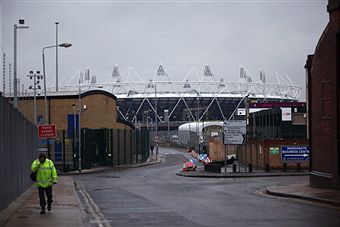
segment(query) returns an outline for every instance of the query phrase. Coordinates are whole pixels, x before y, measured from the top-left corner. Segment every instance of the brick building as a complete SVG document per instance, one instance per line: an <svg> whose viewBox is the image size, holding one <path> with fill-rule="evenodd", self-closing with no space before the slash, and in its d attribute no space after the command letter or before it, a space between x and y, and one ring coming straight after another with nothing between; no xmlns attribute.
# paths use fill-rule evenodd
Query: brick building
<svg viewBox="0 0 340 227"><path fill-rule="evenodd" d="M51 124L55 124L57 129L57 137L47 140L45 139L39 140L40 146L39 151L48 151L49 156L55 163L58 169L62 169L66 171L80 168L79 165L81 161L81 168L89 168L99 165L115 165L130 164L138 162L143 162L147 159L149 152L149 134L147 130L136 130L131 123L118 118L116 103L116 97L112 94L108 92L100 90L93 90L80 93L76 92L66 95L61 93L57 95L47 97L47 110L48 116L46 123ZM34 102L33 97L26 97L18 102L18 109L29 121L34 122ZM45 98L40 96L37 99L37 124L45 124Z"/></svg>
<svg viewBox="0 0 340 227"><path fill-rule="evenodd" d="M86 111L81 112L81 128L104 128L127 129L133 128L132 124L123 123L117 119L116 100L118 99L113 95L105 91L98 90L86 91L79 96L77 93L70 95L47 96L48 118L50 124L56 124L58 130L68 130L69 121L73 121L72 117L75 113L74 104L77 109L80 103L82 109L86 104ZM18 109L23 113L26 118L32 122L34 122L34 106L33 97L28 98L30 99L18 100ZM37 114L38 122L43 122L45 113L45 104L44 97L37 97Z"/></svg>
<svg viewBox="0 0 340 227"><path fill-rule="evenodd" d="M309 124L309 136L312 153L310 183L313 186L319 187L340 188L340 97L340 32L340 0L329 0L327 8L330 20L319 40L313 55L308 56L306 67L307 72L308 92L307 96L308 100Z"/></svg>

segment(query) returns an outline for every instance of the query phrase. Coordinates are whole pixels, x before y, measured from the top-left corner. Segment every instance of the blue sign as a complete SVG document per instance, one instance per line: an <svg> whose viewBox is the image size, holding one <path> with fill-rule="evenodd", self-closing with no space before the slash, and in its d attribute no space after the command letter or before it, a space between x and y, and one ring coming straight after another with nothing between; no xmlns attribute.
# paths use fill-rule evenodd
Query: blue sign
<svg viewBox="0 0 340 227"><path fill-rule="evenodd" d="M282 161L309 161L309 147L307 146L282 146L281 149L281 155Z"/></svg>
<svg viewBox="0 0 340 227"><path fill-rule="evenodd" d="M54 144L54 140L52 139L40 139L39 142L40 145L49 145L47 144L51 145Z"/></svg>

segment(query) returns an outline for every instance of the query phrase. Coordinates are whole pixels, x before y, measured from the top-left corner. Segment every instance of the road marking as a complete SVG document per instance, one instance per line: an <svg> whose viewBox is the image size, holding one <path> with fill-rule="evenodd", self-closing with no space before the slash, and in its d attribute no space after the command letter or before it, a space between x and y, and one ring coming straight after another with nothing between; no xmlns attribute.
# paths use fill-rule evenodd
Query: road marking
<svg viewBox="0 0 340 227"><path fill-rule="evenodd" d="M106 226L107 227L111 227L111 225L109 222L109 220L106 220L104 216L89 194L86 191L83 187L79 182L75 182L77 185L77 187L85 202L87 207L88 207L89 211L94 218L97 225L100 227Z"/></svg>

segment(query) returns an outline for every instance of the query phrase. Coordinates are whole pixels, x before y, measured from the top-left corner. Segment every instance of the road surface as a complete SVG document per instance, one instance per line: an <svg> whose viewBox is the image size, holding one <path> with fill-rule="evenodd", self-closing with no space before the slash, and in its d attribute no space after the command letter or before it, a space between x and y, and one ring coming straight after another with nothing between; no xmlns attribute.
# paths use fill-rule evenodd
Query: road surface
<svg viewBox="0 0 340 227"><path fill-rule="evenodd" d="M269 186L308 182L308 177L302 176L250 178L190 178L177 176L176 173L180 171L185 158L183 153L167 148L160 148L160 154L164 156L164 161L159 164L137 168L114 170L93 174L76 176L75 180L79 196L87 213L87 223L91 226L234 226L292 226L306 227L315 226L340 226L340 210L332 207L300 200L270 196L265 194L264 190Z"/></svg>

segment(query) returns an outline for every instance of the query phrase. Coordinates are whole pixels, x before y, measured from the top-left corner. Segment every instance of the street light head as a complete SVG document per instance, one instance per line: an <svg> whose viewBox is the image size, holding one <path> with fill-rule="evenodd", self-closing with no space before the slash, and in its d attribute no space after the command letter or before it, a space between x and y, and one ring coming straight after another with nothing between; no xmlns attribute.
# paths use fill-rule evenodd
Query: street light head
<svg viewBox="0 0 340 227"><path fill-rule="evenodd" d="M67 48L72 46L72 44L70 43L63 43L58 45L60 46L58 47L62 47Z"/></svg>

